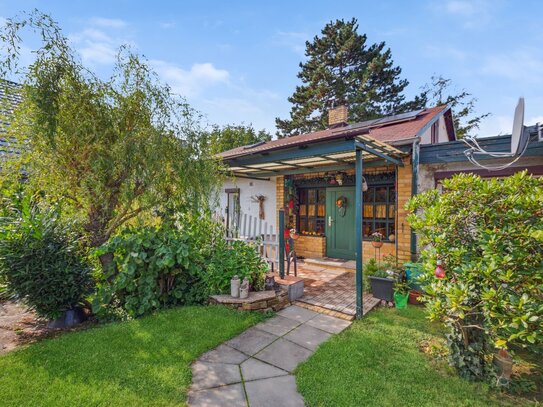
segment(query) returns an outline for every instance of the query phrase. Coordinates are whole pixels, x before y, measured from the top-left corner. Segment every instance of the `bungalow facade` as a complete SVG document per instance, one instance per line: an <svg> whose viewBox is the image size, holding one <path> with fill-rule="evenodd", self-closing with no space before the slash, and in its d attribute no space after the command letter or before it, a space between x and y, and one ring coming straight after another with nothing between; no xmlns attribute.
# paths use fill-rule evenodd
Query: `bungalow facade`
<svg viewBox="0 0 543 407"><path fill-rule="evenodd" d="M524 169L535 175L543 175L543 142L538 141L536 125L529 129L532 138L523 157L506 170L490 171L478 168L469 162L464 153L467 147L462 141L456 139L451 109L447 106L439 106L355 124L347 124L348 111L344 105L329 111L329 127L324 130L237 148L220 153L231 173L223 188L218 209L231 227L245 214L256 216L260 208L257 196L264 196L264 220L279 227L279 211L283 210L286 229L295 228L302 236L295 242L298 257L357 260L358 246L363 259L393 255L402 263L417 256L416 236L412 232L406 219L405 203L416 193L439 186L441 180L460 172L476 172L483 176L505 176ZM492 151L503 151L509 148L511 136L500 136L482 140L481 145ZM384 242L378 251L371 244L374 233L380 233ZM356 192L359 182L362 198L357 200ZM490 158L491 163L504 161ZM356 210L358 204L362 205L358 215ZM357 239L358 223L361 236Z"/></svg>

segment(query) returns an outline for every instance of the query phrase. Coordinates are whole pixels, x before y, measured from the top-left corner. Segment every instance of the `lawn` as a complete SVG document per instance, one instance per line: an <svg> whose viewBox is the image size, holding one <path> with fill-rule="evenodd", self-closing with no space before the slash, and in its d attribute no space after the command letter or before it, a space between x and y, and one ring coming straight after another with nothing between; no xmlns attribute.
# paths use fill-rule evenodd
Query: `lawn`
<svg viewBox="0 0 543 407"><path fill-rule="evenodd" d="M372 312L361 321L355 322L351 327L322 345L311 358L297 369L296 374L298 387L308 406L419 406L495 406L522 405L519 401L502 395L498 397L484 385L471 383L455 376L445 361L437 359L421 351L421 346L426 343L440 344L442 336L437 325L428 323L422 309L417 307L410 307L406 310L382 309Z"/></svg>
<svg viewBox="0 0 543 407"><path fill-rule="evenodd" d="M191 381L190 363L201 354L263 319L262 315L255 313L240 313L221 307L204 307L187 307L169 310L137 320L100 326L84 331L69 333L22 348L0 358L0 405L8 406L177 406L186 404L186 394Z"/></svg>

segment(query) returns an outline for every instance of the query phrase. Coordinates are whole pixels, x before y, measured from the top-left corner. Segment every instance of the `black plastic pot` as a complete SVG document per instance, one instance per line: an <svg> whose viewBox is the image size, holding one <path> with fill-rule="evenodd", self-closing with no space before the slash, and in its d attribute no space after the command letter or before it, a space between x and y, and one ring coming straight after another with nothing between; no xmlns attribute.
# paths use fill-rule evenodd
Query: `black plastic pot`
<svg viewBox="0 0 543 407"><path fill-rule="evenodd" d="M389 278L384 278L380 277L370 276L371 289L373 297L390 302L392 302L394 293L393 289L394 285L394 280Z"/></svg>
<svg viewBox="0 0 543 407"><path fill-rule="evenodd" d="M60 317L55 320L48 321L48 328L58 329L59 328L69 328L74 326L83 322L87 319L84 311L80 308L76 308L69 310L65 311Z"/></svg>

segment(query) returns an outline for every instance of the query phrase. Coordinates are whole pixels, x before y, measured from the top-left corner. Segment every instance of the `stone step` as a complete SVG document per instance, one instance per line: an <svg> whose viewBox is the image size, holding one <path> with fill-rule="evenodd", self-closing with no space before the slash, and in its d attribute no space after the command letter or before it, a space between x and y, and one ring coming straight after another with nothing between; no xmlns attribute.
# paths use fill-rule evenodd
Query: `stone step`
<svg viewBox="0 0 543 407"><path fill-rule="evenodd" d="M313 267L319 267L323 268L336 270L344 272L356 272L356 262L352 260L342 260L325 258L321 259L311 258L306 258L303 260L303 264Z"/></svg>

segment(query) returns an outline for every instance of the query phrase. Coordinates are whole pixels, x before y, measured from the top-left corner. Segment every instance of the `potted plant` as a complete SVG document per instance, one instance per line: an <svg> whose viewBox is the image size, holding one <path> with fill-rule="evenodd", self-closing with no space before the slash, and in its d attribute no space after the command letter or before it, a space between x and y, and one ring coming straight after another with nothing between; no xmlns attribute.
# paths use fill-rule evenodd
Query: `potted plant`
<svg viewBox="0 0 543 407"><path fill-rule="evenodd" d="M376 298L389 302L393 302L394 286L394 279L390 277L394 275L393 271L388 271L384 269L378 269L374 274L369 276L372 294Z"/></svg>
<svg viewBox="0 0 543 407"><path fill-rule="evenodd" d="M378 232L375 232L371 234L372 238L372 246L376 248L378 248L382 247L383 243L384 236L382 233Z"/></svg>
<svg viewBox="0 0 543 407"><path fill-rule="evenodd" d="M397 277L394 286L394 301L396 309L404 309L407 307L407 303L409 298L409 288L408 284L407 279L404 272L400 272Z"/></svg>
<svg viewBox="0 0 543 407"><path fill-rule="evenodd" d="M299 237L300 236L298 232L295 228L293 228L289 230L290 238L294 239L292 240L297 240Z"/></svg>

